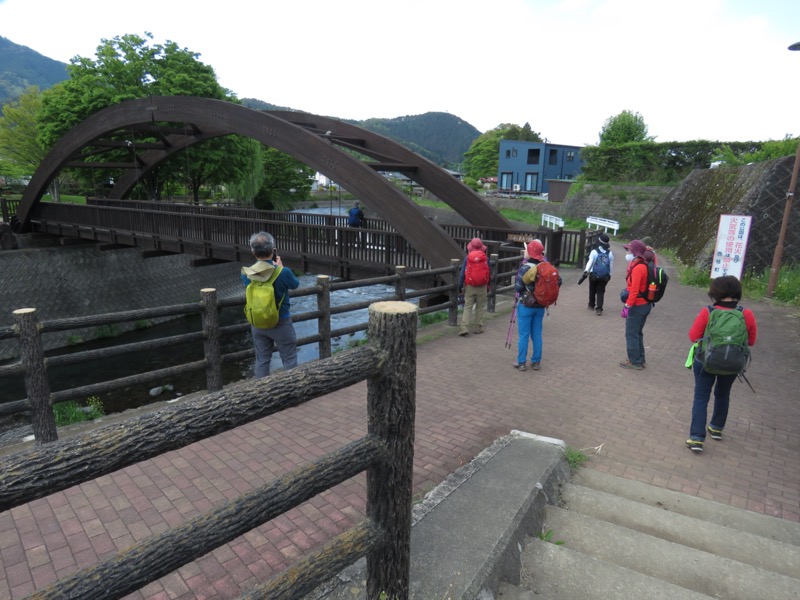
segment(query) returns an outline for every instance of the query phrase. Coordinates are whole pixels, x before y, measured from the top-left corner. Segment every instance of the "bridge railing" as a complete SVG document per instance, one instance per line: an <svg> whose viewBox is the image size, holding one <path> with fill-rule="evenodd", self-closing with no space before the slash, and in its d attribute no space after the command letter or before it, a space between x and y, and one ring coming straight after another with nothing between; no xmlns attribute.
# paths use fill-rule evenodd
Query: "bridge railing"
<svg viewBox="0 0 800 600"><path fill-rule="evenodd" d="M367 597L409 598L411 507L416 375L416 306L405 302L384 302L370 306L368 344L264 379L244 381L220 392L98 429L75 437L0 458L0 512L18 506L265 417L366 380L367 388L368 435L172 528L144 540L35 592L35 598L122 598L295 507L330 488L367 470L367 521L333 538L318 550L264 584L248 591L245 597L275 600L302 597L363 556L367 557Z"/></svg>
<svg viewBox="0 0 800 600"><path fill-rule="evenodd" d="M244 295L218 300L215 289L202 289L200 302L79 317L39 321L35 308L22 308L13 312L15 325L0 329L0 340L15 338L19 340L21 361L0 367L0 376L24 377L27 398L0 403L0 416L30 412L37 445L58 439L52 408L56 403L85 398L119 389L158 381L184 374L205 371L207 389L213 392L223 388L222 366L254 357L254 348L225 353L221 350L223 339L249 332L251 326L246 322L225 326L219 325L219 309L244 306ZM316 285L290 291L290 297L316 296L316 309L292 314L293 322L317 320L317 333L297 339L298 347L317 343L320 358L330 357L332 352L331 339L367 330L367 322L332 328L333 316L365 309L376 302L393 301L406 301L427 296L447 297L447 301L418 309L419 315L448 310L448 325L457 326L458 308L457 287L461 264L460 260L454 258L450 266L426 271L409 272L404 266L396 266L394 275L350 281L333 281L327 276L318 276ZM200 313L202 320L202 330L98 349L44 357L42 336L54 332L59 332ZM78 364L88 364L101 359L202 342L204 354L201 360L166 367L129 376L51 392L48 368ZM394 292L383 297L331 306L331 292L375 285L394 285ZM493 277L487 307L493 313L497 286L504 281L504 276L497 276L497 256L492 256ZM444 281L433 287L410 289L410 282L417 278Z"/></svg>

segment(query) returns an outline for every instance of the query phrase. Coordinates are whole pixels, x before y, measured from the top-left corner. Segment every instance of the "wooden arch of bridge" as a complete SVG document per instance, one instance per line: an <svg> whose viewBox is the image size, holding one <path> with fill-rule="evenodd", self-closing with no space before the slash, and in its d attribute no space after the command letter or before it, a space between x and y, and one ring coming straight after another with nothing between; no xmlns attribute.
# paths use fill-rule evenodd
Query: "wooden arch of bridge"
<svg viewBox="0 0 800 600"><path fill-rule="evenodd" d="M23 195L18 214L17 228L21 233L29 230L32 211L58 173L66 167L107 168L126 169L109 193L111 198L124 199L138 182L172 155L202 141L231 134L249 137L289 155L335 181L387 221L434 267L447 266L452 258L463 256L464 250L439 226L425 217L414 202L383 176L381 172L401 172L451 206L471 224L486 227L510 228L508 221L478 195L451 175L431 162L387 138L336 120L304 113L283 111L259 111L224 101L199 97L173 96L130 100L99 111L72 129L54 145L32 178ZM131 151L131 162L102 162L103 152L127 148ZM131 141L137 135L142 142ZM356 158L355 153L367 159Z"/></svg>

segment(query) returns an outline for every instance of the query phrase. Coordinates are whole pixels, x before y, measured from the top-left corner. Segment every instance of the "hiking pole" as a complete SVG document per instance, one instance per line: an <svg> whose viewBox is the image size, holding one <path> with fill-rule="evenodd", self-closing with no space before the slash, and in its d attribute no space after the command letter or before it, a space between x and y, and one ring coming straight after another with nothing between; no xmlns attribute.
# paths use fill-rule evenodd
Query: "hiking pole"
<svg viewBox="0 0 800 600"><path fill-rule="evenodd" d="M513 325L515 322L516 310L519 298L519 296L517 295L513 306L511 315L509 325L505 347L508 348L512 348L512 335Z"/></svg>
<svg viewBox="0 0 800 600"><path fill-rule="evenodd" d="M753 387L750 383L749 381L744 374L744 372L737 373L737 377L740 379L738 380L745 382L750 388L753 393L756 394L756 393Z"/></svg>

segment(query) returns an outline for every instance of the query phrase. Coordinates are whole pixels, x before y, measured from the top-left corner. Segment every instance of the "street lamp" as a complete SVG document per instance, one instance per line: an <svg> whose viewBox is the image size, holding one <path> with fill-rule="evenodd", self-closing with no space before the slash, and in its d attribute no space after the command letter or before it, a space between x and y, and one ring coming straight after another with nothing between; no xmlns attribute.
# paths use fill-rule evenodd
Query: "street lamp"
<svg viewBox="0 0 800 600"><path fill-rule="evenodd" d="M800 142L798 145L789 186L787 193L785 206L779 236L775 249L768 283L765 295L769 298L772 297L776 286L781 265L784 243L793 201L794 194L800 169ZM789 46L788 49L792 51L800 51L800 41Z"/></svg>

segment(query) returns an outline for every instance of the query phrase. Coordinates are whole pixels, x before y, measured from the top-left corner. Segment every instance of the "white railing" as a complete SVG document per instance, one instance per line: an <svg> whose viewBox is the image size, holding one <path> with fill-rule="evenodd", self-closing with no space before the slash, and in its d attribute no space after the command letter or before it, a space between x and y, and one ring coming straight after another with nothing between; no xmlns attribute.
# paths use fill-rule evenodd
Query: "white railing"
<svg viewBox="0 0 800 600"><path fill-rule="evenodd" d="M586 223L590 225L595 225L596 230L603 226L604 232L607 232L611 228L613 232L615 236L620 226L618 222L613 220L597 217L590 216L586 218Z"/></svg>
<svg viewBox="0 0 800 600"><path fill-rule="evenodd" d="M555 228L560 227L564 228L565 224L563 219L559 217L547 214L542 214L541 222L542 226L546 225L551 227L553 229L557 229Z"/></svg>

